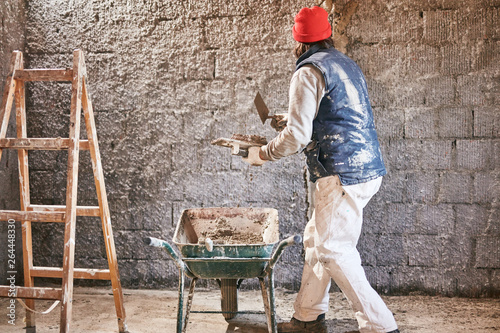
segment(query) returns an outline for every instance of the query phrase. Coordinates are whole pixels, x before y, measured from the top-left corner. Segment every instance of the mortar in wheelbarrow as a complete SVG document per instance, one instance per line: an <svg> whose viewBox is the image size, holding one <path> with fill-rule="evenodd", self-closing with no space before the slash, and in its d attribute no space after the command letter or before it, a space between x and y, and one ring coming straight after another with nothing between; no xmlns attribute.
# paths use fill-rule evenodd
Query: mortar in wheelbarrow
<svg viewBox="0 0 500 333"><path fill-rule="evenodd" d="M183 211L175 231L173 241L180 251L182 259L191 273L199 278L235 279L250 278L262 276L271 255L274 246L279 240L279 233L278 210L270 208L204 208L188 209Z"/></svg>

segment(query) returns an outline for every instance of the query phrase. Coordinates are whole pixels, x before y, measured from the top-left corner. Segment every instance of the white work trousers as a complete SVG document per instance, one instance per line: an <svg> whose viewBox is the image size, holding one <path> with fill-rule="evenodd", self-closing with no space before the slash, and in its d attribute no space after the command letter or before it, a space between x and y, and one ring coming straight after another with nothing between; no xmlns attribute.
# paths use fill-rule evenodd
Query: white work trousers
<svg viewBox="0 0 500 333"><path fill-rule="evenodd" d="M392 313L375 290L370 286L361 263L361 259L356 247L361 232L362 222L362 211L368 202L379 189L382 181L381 177L368 182L354 185L342 186L337 175L318 179L315 185L315 203L314 212L304 231L304 238L305 260L300 290L294 305L295 312L293 316L297 319L303 321L311 321L316 319L318 315L328 312L330 280L333 279L349 301L354 309L361 333L386 333L398 328Z"/></svg>

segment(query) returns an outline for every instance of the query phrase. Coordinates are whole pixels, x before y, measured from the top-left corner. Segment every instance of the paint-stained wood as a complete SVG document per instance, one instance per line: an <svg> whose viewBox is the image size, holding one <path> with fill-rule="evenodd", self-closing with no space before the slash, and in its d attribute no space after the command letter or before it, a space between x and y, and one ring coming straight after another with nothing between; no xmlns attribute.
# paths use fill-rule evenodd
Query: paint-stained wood
<svg viewBox="0 0 500 333"><path fill-rule="evenodd" d="M46 222L65 222L65 212L50 212L20 211L6 210L2 210L0 213L0 221L7 221L11 219L18 221Z"/></svg>
<svg viewBox="0 0 500 333"><path fill-rule="evenodd" d="M48 212L60 212L65 213L67 207L63 205L31 205L27 207L27 211ZM77 216L87 216L100 217L100 210L98 206L77 206Z"/></svg>
<svg viewBox="0 0 500 333"><path fill-rule="evenodd" d="M75 50L73 54L74 58L73 67L72 95L71 99L69 135L70 143L68 150L68 158L66 196L65 232L64 243L63 266L62 287L65 292L61 304L60 332L69 332L72 313L73 291L74 265L75 238L76 220L77 193L78 175L79 148L82 88L83 70L83 52L80 50Z"/></svg>
<svg viewBox="0 0 500 333"><path fill-rule="evenodd" d="M31 299L56 300L60 300L62 295L62 288L31 287L25 287L17 286L15 289L15 293L17 298ZM9 297L10 286L0 286L0 297Z"/></svg>
<svg viewBox="0 0 500 333"><path fill-rule="evenodd" d="M0 210L0 221L13 219L22 223L24 273L25 287L17 287L17 297L25 298L27 306L35 310L34 299L56 299L61 301L60 332L69 332L72 314L73 282L74 278L83 279L111 280L119 328L119 332L127 332L126 320L114 241L106 192L104 182L104 177L98 145L93 111L86 87L86 70L83 54L80 50L74 50L73 69L23 69L22 53L15 51L11 59L10 73L5 86L3 103L0 110L0 159L2 149L18 149L20 195L21 211ZM72 85L69 138L27 138L25 96L25 81L70 81ZM31 205L29 187L28 150L61 150L68 149L66 205ZM109 269L74 268L76 216L92 216L101 218ZM32 235L31 222L65 222L63 267L45 267L33 266ZM90 150L99 206L77 206L77 197L79 150ZM34 287L34 277L55 278L62 279L62 289ZM6 138L7 129L13 100L16 106L16 138ZM35 332L35 314L26 312L26 331ZM89 140L80 140L80 123L82 107ZM9 286L0 286L0 297L8 297Z"/></svg>
<svg viewBox="0 0 500 333"><path fill-rule="evenodd" d="M68 149L70 145L70 138L8 138L4 138L0 140L0 148L18 149L35 150L59 150ZM79 149L84 150L89 150L89 145L88 140L80 140L79 145Z"/></svg>
<svg viewBox="0 0 500 333"><path fill-rule="evenodd" d="M30 274L30 270L33 266L32 239L31 220L26 216L21 220L22 228L23 252L23 264L24 286L28 288L34 287L34 279ZM27 208L30 204L28 156L28 151L24 149L19 149L18 154L19 186L20 186L20 207L21 211L26 212ZM15 91L16 121L16 132L18 140L24 140L27 136L26 106L25 99L25 87L23 83L17 83ZM26 314L25 320L27 328L35 327L35 314L30 312ZM32 299L26 299L25 302L28 307L35 310L35 301ZM22 71L24 66L22 54L21 53L19 68L15 73Z"/></svg>
<svg viewBox="0 0 500 333"><path fill-rule="evenodd" d="M109 269L96 269L78 268L74 268L74 278L79 279L85 279L106 280L110 280L110 273ZM35 277L56 278L62 278L63 274L63 269L58 267L33 267L31 270L31 276Z"/></svg>
<svg viewBox="0 0 500 333"><path fill-rule="evenodd" d="M26 69L24 70L20 70L15 73L14 77L16 80L27 81L66 81L71 82L73 77L73 73L72 69Z"/></svg>
<svg viewBox="0 0 500 333"><path fill-rule="evenodd" d="M86 81L84 77L83 82L83 87L82 106L84 110L84 116L89 144L89 148L91 157L95 184L100 210L105 246L111 278L112 287L115 292L113 293L120 332L127 332L126 316L123 304L123 297L122 290L118 268L118 265L112 229L109 207L105 187L104 174L102 166L94 117L93 108L86 85Z"/></svg>
<svg viewBox="0 0 500 333"><path fill-rule="evenodd" d="M7 79L6 83L4 87L4 92L2 102L0 109L0 139L6 137L7 130L13 101L15 96L15 91L17 83L13 76L15 75L15 71L22 68L22 53L18 51L14 51L11 58L10 67L10 73ZM0 161L2 154L2 149L0 149Z"/></svg>

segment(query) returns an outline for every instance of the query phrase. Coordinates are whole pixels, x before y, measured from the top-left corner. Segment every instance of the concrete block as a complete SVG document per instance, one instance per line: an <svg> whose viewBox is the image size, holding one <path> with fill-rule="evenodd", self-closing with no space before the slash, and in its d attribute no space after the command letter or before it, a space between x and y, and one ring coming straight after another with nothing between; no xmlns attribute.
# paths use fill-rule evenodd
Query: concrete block
<svg viewBox="0 0 500 333"><path fill-rule="evenodd" d="M386 167L388 167L392 170L409 170L418 169L420 165L422 144L420 141L412 140L397 140L391 140L385 145L385 140L381 142L384 149L384 156Z"/></svg>
<svg viewBox="0 0 500 333"><path fill-rule="evenodd" d="M475 298L488 296L486 295L491 294L491 290L487 284L482 284L484 283L480 281L488 281L490 274L488 270L480 269L466 269L468 270L456 271L454 272L457 282L457 289L455 294L461 297L470 297Z"/></svg>
<svg viewBox="0 0 500 333"><path fill-rule="evenodd" d="M455 234L459 237L462 237L466 239L472 237L485 234L487 230L488 226L488 222L489 212L487 207L482 206L478 205L457 204L455 205L456 215L456 230Z"/></svg>
<svg viewBox="0 0 500 333"><path fill-rule="evenodd" d="M147 260L168 260L170 257L165 249L161 248L156 248L148 246L143 241L148 237L153 237L165 240L166 241L173 246L174 245L171 238L166 238L161 232L153 231L135 230L137 231L117 231L114 238L117 251L117 255L118 259ZM136 246L130 246L130 244L136 244Z"/></svg>
<svg viewBox="0 0 500 333"><path fill-rule="evenodd" d="M405 72L406 68L406 65L404 61L407 51L405 46L394 44L383 44L379 43L373 45L357 48L348 54L359 66L366 76L381 77L386 77L392 75L398 75L398 73Z"/></svg>
<svg viewBox="0 0 500 333"><path fill-rule="evenodd" d="M166 200L156 201L148 200L150 201L144 201L140 203L134 203L129 206L131 218L130 224L117 227L121 230L149 230L162 233L161 234L167 234L171 231L172 219L171 211L172 211L170 202Z"/></svg>
<svg viewBox="0 0 500 333"><path fill-rule="evenodd" d="M290 73L290 76L286 79L290 80L294 69L294 59L289 50L283 51L278 51L264 48L258 51L250 47L244 47L233 50L222 50L217 52L215 63L215 78L227 80L234 79L244 79L249 77L253 79L264 77L270 78L273 77L279 77L285 73ZM287 80L287 87L289 83Z"/></svg>
<svg viewBox="0 0 500 333"><path fill-rule="evenodd" d="M193 0L188 0L188 7L190 12L193 17L230 16L244 16L248 14L252 6L246 1L240 1L230 0L232 1L214 0L200 2Z"/></svg>
<svg viewBox="0 0 500 333"><path fill-rule="evenodd" d="M475 268L500 268L500 236L478 236L476 242L476 261Z"/></svg>
<svg viewBox="0 0 500 333"><path fill-rule="evenodd" d="M412 11L408 11L396 12L393 18L394 20L391 26L391 32L392 42L401 42L408 43L417 41L421 40L423 32L423 19L418 11Z"/></svg>
<svg viewBox="0 0 500 333"><path fill-rule="evenodd" d="M375 77L370 75L371 76L366 76L366 78L370 100L370 102L373 108L377 107L382 108L388 108L394 104L393 87L392 89L391 83L386 80Z"/></svg>
<svg viewBox="0 0 500 333"><path fill-rule="evenodd" d="M386 221L378 221L378 229L376 228L373 232L380 233L402 234L410 232L414 229L414 225L416 216L416 205L409 204L405 203L389 203L386 207Z"/></svg>
<svg viewBox="0 0 500 333"><path fill-rule="evenodd" d="M441 72L446 75L467 74L472 71L472 66L473 58L471 50L472 46L466 43L460 44L454 44L444 45L441 50L442 52L442 57Z"/></svg>
<svg viewBox="0 0 500 333"><path fill-rule="evenodd" d="M373 110L375 125L379 138L402 138L404 131L404 112L398 109L389 108L381 107L374 107Z"/></svg>
<svg viewBox="0 0 500 333"><path fill-rule="evenodd" d="M500 114L496 108L492 106L488 106L486 107L475 107L473 111L474 119L474 137L500 137Z"/></svg>
<svg viewBox="0 0 500 333"><path fill-rule="evenodd" d="M385 176L380 189L377 195L381 197L386 201L393 202L403 202L407 185L407 181L406 174L400 171L392 171Z"/></svg>
<svg viewBox="0 0 500 333"><path fill-rule="evenodd" d="M407 241L406 246L408 253L409 265L412 266L435 267L439 264L440 256L440 250L442 247L442 241L439 236L429 235L413 235L405 240Z"/></svg>
<svg viewBox="0 0 500 333"><path fill-rule="evenodd" d="M400 26L393 27L390 25L386 24L390 16L392 16L390 12L386 12L380 15L376 15L372 13L365 15L355 15L352 19L352 24L348 25L347 33L352 38L364 44L374 44L386 41L391 35L392 31L397 30L396 34L403 34L403 32L399 32Z"/></svg>
<svg viewBox="0 0 500 333"><path fill-rule="evenodd" d="M377 241L376 249L376 253L377 267L381 266L402 265L405 263L406 259L404 244L404 239L402 235L381 235Z"/></svg>
<svg viewBox="0 0 500 333"><path fill-rule="evenodd" d="M118 262L121 272L128 272L128 274L122 274L121 278L122 286L129 288L134 288L145 287L153 289L166 288L176 288L178 285L178 270L173 261L173 260L130 260L123 259ZM163 251L161 249L155 248L151 248L154 250Z"/></svg>
<svg viewBox="0 0 500 333"><path fill-rule="evenodd" d="M494 39L499 37L500 35L500 27L498 26L498 22L500 18L500 8L496 7L490 7L486 9L486 37L489 38Z"/></svg>
<svg viewBox="0 0 500 333"><path fill-rule="evenodd" d="M500 195L500 181L499 183L500 176L497 171L485 171L483 172L478 172L474 174L474 187L473 202L478 203L491 203L495 201Z"/></svg>
<svg viewBox="0 0 500 333"><path fill-rule="evenodd" d="M486 38L487 9L483 8L476 8L472 10L463 10L463 8L457 12L457 28L458 36L463 40L476 40Z"/></svg>
<svg viewBox="0 0 500 333"><path fill-rule="evenodd" d="M438 197L438 188L440 180L438 174L433 172L429 172L421 173L414 172L407 174L406 198L410 203L414 202L423 203L433 203L437 201Z"/></svg>
<svg viewBox="0 0 500 333"><path fill-rule="evenodd" d="M417 210L416 215L416 221L414 222L413 231L418 234L435 235L443 236L446 235L453 235L455 224L455 214L453 205L449 204L439 204L437 205L420 205Z"/></svg>
<svg viewBox="0 0 500 333"><path fill-rule="evenodd" d="M437 112L432 108L406 108L405 111L405 136L408 138L436 138L438 133L437 124Z"/></svg>
<svg viewBox="0 0 500 333"><path fill-rule="evenodd" d="M496 65L500 62L500 41L486 41L483 43L479 43L476 48L476 52L473 64L474 69L480 71L485 71L486 73L490 73L495 70Z"/></svg>
<svg viewBox="0 0 500 333"><path fill-rule="evenodd" d="M385 228L383 227L387 224L387 219L386 204L382 201L382 196L377 195L373 197L363 211L363 229L366 234L378 233Z"/></svg>
<svg viewBox="0 0 500 333"><path fill-rule="evenodd" d="M442 267L446 267L453 270L461 269L465 269L473 264L473 238L466 235L456 234L457 235L445 237L442 243L440 263L441 263Z"/></svg>
<svg viewBox="0 0 500 333"><path fill-rule="evenodd" d="M413 78L415 77L429 75L438 73L440 70L440 61L441 57L439 48L437 47L425 44L418 44L412 43L408 45L406 57L406 61L408 62L408 66L407 70L409 75Z"/></svg>
<svg viewBox="0 0 500 333"><path fill-rule="evenodd" d="M488 88L486 87L488 80L482 77L475 75L459 75L457 78L457 100L460 105L486 105L486 95L485 93Z"/></svg>
<svg viewBox="0 0 500 333"><path fill-rule="evenodd" d="M500 208L498 204L494 203L488 212L487 221L488 224L485 232L489 234L500 234Z"/></svg>
<svg viewBox="0 0 500 333"><path fill-rule="evenodd" d="M425 170L450 170L452 167L452 163L453 143L450 141L446 141L440 140L438 141L427 141L422 144L421 152L421 159L420 166Z"/></svg>
<svg viewBox="0 0 500 333"><path fill-rule="evenodd" d="M423 36L424 40L430 43L438 43L448 41L452 41L456 39L458 34L458 30L457 21L458 13L454 10L437 10L433 11L423 11L424 27L424 31Z"/></svg>
<svg viewBox="0 0 500 333"><path fill-rule="evenodd" d="M473 112L470 107L443 107L439 109L438 114L439 119L438 122L438 128L439 136L445 138L467 138L472 136L473 126Z"/></svg>
<svg viewBox="0 0 500 333"><path fill-rule="evenodd" d="M228 171L230 167L231 159L231 149L223 147L216 146L210 145L209 141L206 141L204 145L202 144L199 152L201 160L201 166L200 166L203 171Z"/></svg>
<svg viewBox="0 0 500 333"><path fill-rule="evenodd" d="M49 171L34 171L30 173L30 191L31 203L36 204L46 204L53 199L54 188L54 184L53 179L54 173Z"/></svg>
<svg viewBox="0 0 500 333"><path fill-rule="evenodd" d="M472 198L473 185L473 181L471 175L467 173L445 172L440 176L439 197L439 203L470 203Z"/></svg>
<svg viewBox="0 0 500 333"><path fill-rule="evenodd" d="M57 169L60 161L61 161L59 156L64 155L57 151L51 151L33 150L28 152L28 161L29 169L33 171L35 170L42 171L49 171Z"/></svg>
<svg viewBox="0 0 500 333"><path fill-rule="evenodd" d="M369 266L373 267L376 266L376 248L378 239L377 235L370 233L362 233L360 238L358 242L357 248L360 254L363 266ZM365 224L365 230L366 228L366 222Z"/></svg>
<svg viewBox="0 0 500 333"><path fill-rule="evenodd" d="M431 106L446 105L455 104L455 100L456 80L453 76L436 76L428 78L423 78L420 80L421 84L425 86L425 104Z"/></svg>
<svg viewBox="0 0 500 333"><path fill-rule="evenodd" d="M492 151L494 151L494 148L492 142L488 140L457 140L457 164L458 168L462 169L471 170L486 170L491 169L495 167L494 162L494 155L492 155Z"/></svg>

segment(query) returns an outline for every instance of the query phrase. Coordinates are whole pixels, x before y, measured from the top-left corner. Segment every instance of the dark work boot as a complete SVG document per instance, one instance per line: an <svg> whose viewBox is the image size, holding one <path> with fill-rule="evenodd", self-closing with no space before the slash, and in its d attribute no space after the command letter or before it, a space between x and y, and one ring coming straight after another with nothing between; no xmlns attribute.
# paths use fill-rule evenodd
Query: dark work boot
<svg viewBox="0 0 500 333"><path fill-rule="evenodd" d="M316 320L312 321L304 322L306 321L300 321L294 318L292 318L290 322L284 323L278 323L278 333L287 333L291 332L296 333L327 333L327 327L324 314L320 314Z"/></svg>
<svg viewBox="0 0 500 333"><path fill-rule="evenodd" d="M399 329L394 330L386 333L400 333Z"/></svg>

